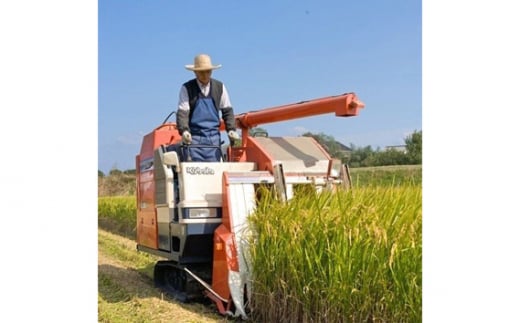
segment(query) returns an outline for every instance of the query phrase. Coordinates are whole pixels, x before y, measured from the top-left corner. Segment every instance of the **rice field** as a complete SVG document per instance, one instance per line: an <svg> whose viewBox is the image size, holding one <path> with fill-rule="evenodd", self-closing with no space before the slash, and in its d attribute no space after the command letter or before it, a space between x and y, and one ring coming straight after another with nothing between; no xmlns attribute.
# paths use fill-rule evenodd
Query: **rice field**
<svg viewBox="0 0 520 323"><path fill-rule="evenodd" d="M377 186L386 186L415 185L422 186L422 165L402 165L404 166L395 165L393 166L365 167L361 168L351 168L350 170L352 183L354 187Z"/></svg>
<svg viewBox="0 0 520 323"><path fill-rule="evenodd" d="M250 218L254 233L251 253L253 268L253 296L251 300L255 322L274 322L283 317L292 322L420 322L422 314L422 231L421 190L419 186L406 185L395 187L368 187L350 191L341 191L334 194L327 192L317 195L300 195L284 205L271 200L262 200L255 215Z"/></svg>
<svg viewBox="0 0 520 323"><path fill-rule="evenodd" d="M318 194L304 192L285 204L266 198L260 201L255 214L249 218L254 232L251 249L253 280L253 296L251 302L253 322L279 322L282 317L284 322L422 322L422 194L419 168L413 173L397 174L390 171L352 174L354 189L335 193L325 192ZM98 198L99 227L135 240L136 202L133 196L103 197Z"/></svg>
<svg viewBox="0 0 520 323"><path fill-rule="evenodd" d="M135 240L136 236L136 196L106 196L104 197L98 197L98 226L111 232L116 233L131 239Z"/></svg>

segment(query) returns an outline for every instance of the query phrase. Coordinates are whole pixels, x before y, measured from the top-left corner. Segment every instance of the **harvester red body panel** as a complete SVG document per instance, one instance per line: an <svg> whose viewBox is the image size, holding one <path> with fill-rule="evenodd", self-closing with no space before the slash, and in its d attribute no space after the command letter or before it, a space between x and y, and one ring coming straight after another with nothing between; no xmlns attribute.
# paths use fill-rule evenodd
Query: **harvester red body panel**
<svg viewBox="0 0 520 323"><path fill-rule="evenodd" d="M247 216L254 211L257 185L273 185L282 199L291 199L294 185L310 184L320 189L341 181L339 170L335 168L338 164L317 141L309 137L255 137L249 135L249 130L259 125L330 113L345 117L356 116L364 105L353 93L339 95L244 113L235 116L237 128L241 130L242 136L241 145L226 148L225 160L218 162L190 162L183 157L187 147L183 145L175 123L165 123L152 131L143 138L140 154L136 156L137 232L137 250L157 255L167 260L157 262L154 272L154 279L157 286L164 288L180 301L187 301L200 296L207 296L215 302L220 313L245 317L245 303L250 292L249 277L246 268L248 246L245 237ZM221 130L225 129L221 121Z"/></svg>
<svg viewBox="0 0 520 323"><path fill-rule="evenodd" d="M146 247L158 249L157 216L155 206L155 189L153 171L153 161L154 151L162 145L173 142L177 142L181 139L175 124L165 124L158 127L148 134L144 136L142 143L140 154L136 158L137 190L136 188L138 213L137 222L137 243Z"/></svg>

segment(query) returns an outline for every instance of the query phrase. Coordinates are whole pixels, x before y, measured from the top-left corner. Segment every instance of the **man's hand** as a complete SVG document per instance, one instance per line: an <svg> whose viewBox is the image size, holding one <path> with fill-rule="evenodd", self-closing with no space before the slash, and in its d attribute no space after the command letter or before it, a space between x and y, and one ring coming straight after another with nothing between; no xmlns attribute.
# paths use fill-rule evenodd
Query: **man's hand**
<svg viewBox="0 0 520 323"><path fill-rule="evenodd" d="M237 132L233 130L232 130L228 132L228 134L230 141L232 141L239 140L240 138Z"/></svg>
<svg viewBox="0 0 520 323"><path fill-rule="evenodd" d="M184 131L182 135L182 140L184 144L191 144L192 140L191 133L188 131Z"/></svg>

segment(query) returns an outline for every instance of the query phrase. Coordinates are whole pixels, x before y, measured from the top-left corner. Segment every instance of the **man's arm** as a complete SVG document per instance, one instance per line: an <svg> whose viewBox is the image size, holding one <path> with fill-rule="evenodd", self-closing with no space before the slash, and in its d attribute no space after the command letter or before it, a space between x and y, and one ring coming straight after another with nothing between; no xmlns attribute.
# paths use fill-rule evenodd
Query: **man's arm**
<svg viewBox="0 0 520 323"><path fill-rule="evenodd" d="M220 107L219 107L222 112L222 117L224 121L226 129L227 132L232 131L230 130L236 131L235 119L234 113L227 90L224 84L223 83L222 90L222 94L221 98Z"/></svg>
<svg viewBox="0 0 520 323"><path fill-rule="evenodd" d="M190 131L189 126L189 112L190 110L188 93L186 87L183 85L180 90L179 96L178 109L176 115L176 122L179 133L182 137L183 131Z"/></svg>

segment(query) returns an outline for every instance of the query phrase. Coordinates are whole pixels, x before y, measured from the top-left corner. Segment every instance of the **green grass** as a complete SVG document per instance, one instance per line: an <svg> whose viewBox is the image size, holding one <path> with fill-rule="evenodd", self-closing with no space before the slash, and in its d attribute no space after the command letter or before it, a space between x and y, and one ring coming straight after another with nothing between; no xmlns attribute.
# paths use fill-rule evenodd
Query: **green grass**
<svg viewBox="0 0 520 323"><path fill-rule="evenodd" d="M422 185L422 165L406 165L404 166L388 166L374 167L352 168L350 170L353 187L378 186L388 186L411 185Z"/></svg>
<svg viewBox="0 0 520 323"><path fill-rule="evenodd" d="M224 318L219 316L215 310L199 304L180 304L162 293L154 287L152 276L153 272L153 267L158 258L135 250L135 242L124 237L99 229L98 234L98 322L122 323L191 322L226 322Z"/></svg>
<svg viewBox="0 0 520 323"><path fill-rule="evenodd" d="M132 241L131 244L121 242L113 235L98 235L98 249L103 251L103 253L112 258L125 263L131 263L133 267L135 267L137 271L145 275L151 279L153 279L153 267L155 263L160 258L149 254L141 252L137 252L136 247L136 243Z"/></svg>

